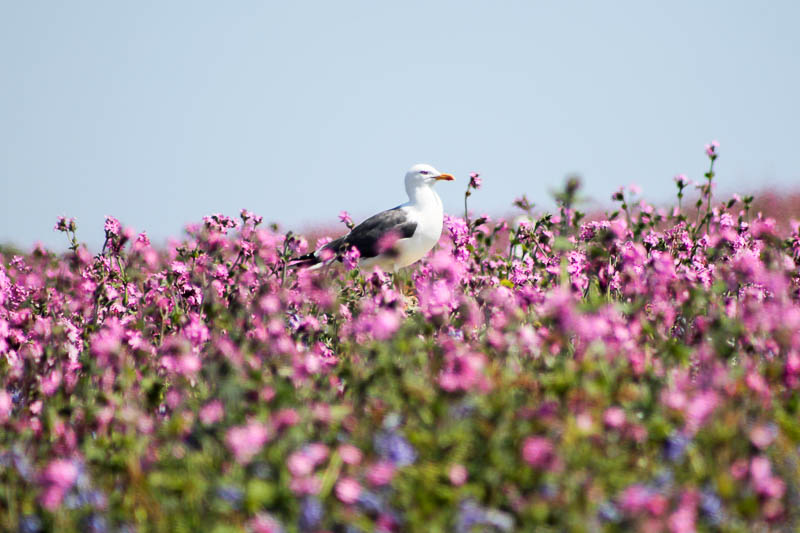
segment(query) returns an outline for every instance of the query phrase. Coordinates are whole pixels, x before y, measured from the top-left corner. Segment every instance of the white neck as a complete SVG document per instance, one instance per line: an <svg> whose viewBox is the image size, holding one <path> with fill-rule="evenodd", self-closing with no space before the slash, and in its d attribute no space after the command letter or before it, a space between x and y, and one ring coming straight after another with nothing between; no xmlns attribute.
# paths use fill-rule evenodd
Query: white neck
<svg viewBox="0 0 800 533"><path fill-rule="evenodd" d="M413 187L406 187L406 191L408 195L410 205L420 206L420 207L433 204L440 206L442 205L441 199L431 185L424 184Z"/></svg>

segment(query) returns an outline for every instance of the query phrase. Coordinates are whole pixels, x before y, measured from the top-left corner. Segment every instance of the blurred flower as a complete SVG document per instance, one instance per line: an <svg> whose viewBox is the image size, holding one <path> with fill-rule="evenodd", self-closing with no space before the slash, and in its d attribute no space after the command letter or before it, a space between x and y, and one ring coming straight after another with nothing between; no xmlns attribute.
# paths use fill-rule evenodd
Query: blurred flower
<svg viewBox="0 0 800 533"><path fill-rule="evenodd" d="M319 499L313 496L308 496L302 499L299 522L298 524L301 530L306 531L312 531L319 526L324 516L324 509Z"/></svg>
<svg viewBox="0 0 800 533"><path fill-rule="evenodd" d="M606 426L613 429L619 429L624 426L626 420L626 416L624 410L619 407L610 407L605 411L603 419Z"/></svg>
<svg viewBox="0 0 800 533"><path fill-rule="evenodd" d="M554 451L552 443L547 439L543 437L529 437L524 440L522 451L522 457L528 464L535 468L545 468L549 466L554 457Z"/></svg>
<svg viewBox="0 0 800 533"><path fill-rule="evenodd" d="M348 477L343 477L336 484L335 491L337 498L345 504L352 504L357 501L362 489L359 483L355 479Z"/></svg>
<svg viewBox="0 0 800 533"><path fill-rule="evenodd" d="M700 509L702 512L708 519L710 523L716 526L720 525L723 519L723 505L720 499L712 489L707 488L700 493Z"/></svg>
<svg viewBox="0 0 800 533"><path fill-rule="evenodd" d="M761 424L754 427L749 433L750 441L758 448L763 450L769 446L775 438L777 434L777 430L776 426L772 425Z"/></svg>
<svg viewBox="0 0 800 533"><path fill-rule="evenodd" d="M681 433L675 433L666 439L664 451L666 459L671 462L677 462L684 456L686 448L690 441L691 440Z"/></svg>
<svg viewBox="0 0 800 533"><path fill-rule="evenodd" d="M412 445L400 434L394 431L380 431L374 438L374 446L379 455L399 467L410 465L416 460L417 454Z"/></svg>
<svg viewBox="0 0 800 533"><path fill-rule="evenodd" d="M217 400L212 400L202 407L199 412L199 418L204 425L211 425L221 420L224 415L224 407L221 401Z"/></svg>
<svg viewBox="0 0 800 533"><path fill-rule="evenodd" d="M228 430L226 437L226 443L238 462L243 463L248 463L262 448L271 437L268 427L258 422L251 422L245 425L234 427Z"/></svg>
<svg viewBox="0 0 800 533"><path fill-rule="evenodd" d="M43 491L40 497L40 501L43 507L53 512L60 504L66 492L75 482L78 476L78 466L72 461L64 459L55 459L50 462L44 470L41 476L41 482L43 486Z"/></svg>
<svg viewBox="0 0 800 533"><path fill-rule="evenodd" d="M19 524L19 533L39 533L43 531L42 527L42 523L40 519L35 515L26 514L20 517Z"/></svg>
<svg viewBox="0 0 800 533"><path fill-rule="evenodd" d="M299 451L291 454L287 460L287 466L292 475L296 477L301 477L306 476L311 473L314 467L314 463L311 458L306 453Z"/></svg>
<svg viewBox="0 0 800 533"><path fill-rule="evenodd" d="M253 518L249 520L247 524L249 528L254 533L282 533L285 531L279 521L269 514L265 513L257 513Z"/></svg>
<svg viewBox="0 0 800 533"><path fill-rule="evenodd" d="M369 483L374 486L381 486L389 484L393 479L395 472L395 466L392 462L386 461L379 461L367 468L366 477Z"/></svg>
<svg viewBox="0 0 800 533"><path fill-rule="evenodd" d="M448 477L451 483L455 486L460 486L464 484L467 480L468 476L468 471L463 465L456 463L451 466L448 472Z"/></svg>
<svg viewBox="0 0 800 533"><path fill-rule="evenodd" d="M12 399L11 395L4 389L0 389L0 425L8 421L13 408Z"/></svg>
<svg viewBox="0 0 800 533"><path fill-rule="evenodd" d="M344 444L339 447L338 452L344 463L355 466L361 462L363 455L361 451L356 447L352 445L348 444Z"/></svg>

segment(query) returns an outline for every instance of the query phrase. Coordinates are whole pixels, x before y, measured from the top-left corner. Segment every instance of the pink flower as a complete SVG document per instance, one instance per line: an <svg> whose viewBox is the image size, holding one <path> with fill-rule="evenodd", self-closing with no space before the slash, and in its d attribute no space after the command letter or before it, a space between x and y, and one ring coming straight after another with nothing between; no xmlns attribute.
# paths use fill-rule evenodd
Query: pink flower
<svg viewBox="0 0 800 533"><path fill-rule="evenodd" d="M43 507L51 511L53 511L59 507L64 496L76 481L78 476L78 469L76 465L73 461L62 459L57 459L50 462L41 475L41 481L44 486L44 490L40 496L40 501Z"/></svg>
<svg viewBox="0 0 800 533"><path fill-rule="evenodd" d="M359 464L362 460L363 456L362 452L356 447L352 445L348 444L344 444L339 447L338 452L344 463L355 466Z"/></svg>
<svg viewBox="0 0 800 533"><path fill-rule="evenodd" d="M719 141L714 140L705 146L705 152L707 156L713 159L717 157L717 149L719 146Z"/></svg>
<svg viewBox="0 0 800 533"><path fill-rule="evenodd" d="M684 491L681 495L679 504L677 510L668 518L668 525L670 533L694 533L697 511L697 502L698 496L695 491Z"/></svg>
<svg viewBox="0 0 800 533"><path fill-rule="evenodd" d="M374 486L381 486L391 483L395 473L395 468L394 464L388 461L378 461L371 466L367 471L366 476L368 482Z"/></svg>
<svg viewBox="0 0 800 533"><path fill-rule="evenodd" d="M669 531L672 533L695 533L696 529L695 527L696 511L690 508L680 507L670 516L668 521Z"/></svg>
<svg viewBox="0 0 800 533"><path fill-rule="evenodd" d="M284 529L277 520L268 514L264 513L257 513L253 518L248 521L247 526L254 533L283 533Z"/></svg>
<svg viewBox="0 0 800 533"><path fill-rule="evenodd" d="M622 427L626 422L626 418L624 410L619 407L610 407L605 411L604 416L604 422L606 426L614 429L618 429Z"/></svg>
<svg viewBox="0 0 800 533"><path fill-rule="evenodd" d="M652 492L650 489L638 484L634 484L626 488L621 495L620 500L620 506L627 514L636 514L646 509L648 505Z"/></svg>
<svg viewBox="0 0 800 533"><path fill-rule="evenodd" d="M335 491L337 498L345 504L352 504L358 501L361 491L361 486L356 479L345 477L339 480L336 484Z"/></svg>
<svg viewBox="0 0 800 533"><path fill-rule="evenodd" d="M347 270L352 270L357 268L360 257L360 253L358 249L354 246L349 249L343 254L342 259L344 265Z"/></svg>
<svg viewBox="0 0 800 533"><path fill-rule="evenodd" d="M758 493L769 498L781 498L785 492L786 488L785 482L778 477L772 475L770 460L764 456L757 456L752 459L750 465L750 473L753 485Z"/></svg>
<svg viewBox="0 0 800 533"><path fill-rule="evenodd" d="M763 450L771 444L777 433L775 426L763 425L763 424L754 427L750 432L749 435L751 442L758 448Z"/></svg>
<svg viewBox="0 0 800 533"><path fill-rule="evenodd" d="M289 456L287 460L287 466L291 474L296 477L301 477L309 475L314 470L314 462L307 454L302 451L296 451Z"/></svg>
<svg viewBox="0 0 800 533"><path fill-rule="evenodd" d="M63 488L69 488L76 481L78 474L78 468L74 462L66 459L55 459L48 464L42 475L42 480L47 483Z"/></svg>
<svg viewBox="0 0 800 533"><path fill-rule="evenodd" d="M258 422L251 422L246 425L234 427L228 430L226 437L226 444L231 451L238 462L244 464L249 462L262 448L271 437L270 433L267 426Z"/></svg>
<svg viewBox="0 0 800 533"><path fill-rule="evenodd" d="M115 218L106 214L104 228L105 231L108 235L119 236L121 232L121 225L119 221Z"/></svg>
<svg viewBox="0 0 800 533"><path fill-rule="evenodd" d="M456 463L451 466L448 473L448 477L451 483L455 486L459 486L463 485L466 481L468 477L468 471L463 465Z"/></svg>
<svg viewBox="0 0 800 533"><path fill-rule="evenodd" d="M397 311L386 309L380 309L372 320L370 325L373 336L377 340L388 340L396 332L400 325L400 320Z"/></svg>
<svg viewBox="0 0 800 533"><path fill-rule="evenodd" d="M522 457L527 463L535 468L546 468L551 462L553 458L553 445L547 438L541 437L529 437L524 440L522 451Z"/></svg>
<svg viewBox="0 0 800 533"><path fill-rule="evenodd" d="M300 421L300 417L295 409L288 408L282 409L276 412L274 416L274 425L277 431L278 430L296 425Z"/></svg>
<svg viewBox="0 0 800 533"><path fill-rule="evenodd" d="M330 452L328 446L321 443L311 443L306 446L303 451L305 452L312 461L315 466L320 464L326 460Z"/></svg>
<svg viewBox="0 0 800 533"><path fill-rule="evenodd" d="M470 173L469 187L474 189L478 189L481 187L482 181L477 172Z"/></svg>
<svg viewBox="0 0 800 533"><path fill-rule="evenodd" d="M444 366L438 377L438 382L441 388L449 392L460 391L458 390L466 391L474 388L485 389L488 387L488 382L484 379L483 370L486 364L486 359L483 354L476 352L472 352L463 354L448 353L446 354Z"/></svg>
<svg viewBox="0 0 800 533"><path fill-rule="evenodd" d="M224 415L224 406L220 400L212 400L201 408L199 412L199 418L204 425L211 425L222 419Z"/></svg>
<svg viewBox="0 0 800 533"><path fill-rule="evenodd" d="M63 232L70 231L75 232L76 228L75 218L67 218L63 216L59 216L57 219L57 223L54 228L54 230Z"/></svg>
<svg viewBox="0 0 800 533"><path fill-rule="evenodd" d="M263 217L255 214L245 209L241 209L240 213L240 217L246 222L248 220L253 220L254 225L258 225L263 221Z"/></svg>
<svg viewBox="0 0 800 533"><path fill-rule="evenodd" d="M178 357L176 361L175 370L177 373L188 377L192 376L201 370L202 364L200 358L195 354L191 354L185 354Z"/></svg>
<svg viewBox="0 0 800 533"><path fill-rule="evenodd" d="M61 383L62 379L62 374L60 370L52 370L47 376L42 379L41 386L42 391L46 396L50 396L54 394L58 389Z"/></svg>
<svg viewBox="0 0 800 533"><path fill-rule="evenodd" d="M394 231L389 231L381 236L378 241L377 246L377 252L382 253L391 252L396 242L401 238L401 233Z"/></svg>
<svg viewBox="0 0 800 533"><path fill-rule="evenodd" d="M141 232L137 237L135 243L136 247L140 249L146 248L151 246L151 243L146 233L147 232Z"/></svg>
<svg viewBox="0 0 800 533"><path fill-rule="evenodd" d="M290 490L297 495L302 495L317 494L321 491L322 483L320 477L315 475L308 475L310 476L298 477L293 477L289 485Z"/></svg>
<svg viewBox="0 0 800 533"><path fill-rule="evenodd" d="M338 216L340 221L344 223L347 227L353 229L351 228L355 226L354 225L353 221L348 212L344 210L340 212Z"/></svg>
<svg viewBox="0 0 800 533"><path fill-rule="evenodd" d="M746 459L738 459L731 465L730 470L731 475L734 479L739 480L743 479L747 475L748 469L748 465Z"/></svg>
<svg viewBox="0 0 800 533"><path fill-rule="evenodd" d="M705 421L711 414L719 403L719 399L716 393L712 391L705 391L696 395L688 404L686 409L687 427L690 431L697 431L705 422Z"/></svg>
<svg viewBox="0 0 800 533"><path fill-rule="evenodd" d="M4 423L8 421L10 415L13 407L12 396L5 390L0 388L0 423Z"/></svg>

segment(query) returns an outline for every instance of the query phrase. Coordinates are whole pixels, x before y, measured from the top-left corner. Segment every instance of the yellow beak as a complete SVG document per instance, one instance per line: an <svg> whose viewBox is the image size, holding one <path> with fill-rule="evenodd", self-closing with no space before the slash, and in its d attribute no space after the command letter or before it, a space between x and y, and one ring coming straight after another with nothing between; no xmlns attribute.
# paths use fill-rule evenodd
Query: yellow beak
<svg viewBox="0 0 800 533"><path fill-rule="evenodd" d="M448 174L441 174L434 179L438 180L449 181L454 181L455 178L452 175Z"/></svg>

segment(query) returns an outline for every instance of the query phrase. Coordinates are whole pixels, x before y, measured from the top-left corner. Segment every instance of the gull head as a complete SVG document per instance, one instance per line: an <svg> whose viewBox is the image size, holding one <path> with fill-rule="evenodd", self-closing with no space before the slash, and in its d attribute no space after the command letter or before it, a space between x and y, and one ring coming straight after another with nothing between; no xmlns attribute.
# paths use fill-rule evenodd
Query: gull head
<svg viewBox="0 0 800 533"><path fill-rule="evenodd" d="M421 186L428 186L432 185L438 181L453 181L454 177L449 174L442 173L430 165L424 164L416 164L409 169L405 176L405 182L407 190L415 189Z"/></svg>

